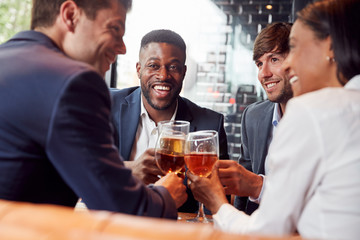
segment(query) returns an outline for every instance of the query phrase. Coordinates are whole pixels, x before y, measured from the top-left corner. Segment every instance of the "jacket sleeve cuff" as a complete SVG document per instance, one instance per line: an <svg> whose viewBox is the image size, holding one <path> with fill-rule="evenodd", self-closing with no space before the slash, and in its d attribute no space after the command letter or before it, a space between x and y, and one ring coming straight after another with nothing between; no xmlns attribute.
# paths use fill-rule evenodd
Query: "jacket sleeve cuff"
<svg viewBox="0 0 360 240"><path fill-rule="evenodd" d="M148 206L152 206L153 207L147 209L147 215L153 217L159 217L171 219L177 219L177 211L175 202L166 188L162 186L155 186L151 184L147 186L156 193L154 197L155 198L159 198L158 200L156 199L150 199L148 200L153 202L152 203L148 202ZM160 202L157 204L155 204L155 200L156 201ZM158 205L158 207L154 206Z"/></svg>

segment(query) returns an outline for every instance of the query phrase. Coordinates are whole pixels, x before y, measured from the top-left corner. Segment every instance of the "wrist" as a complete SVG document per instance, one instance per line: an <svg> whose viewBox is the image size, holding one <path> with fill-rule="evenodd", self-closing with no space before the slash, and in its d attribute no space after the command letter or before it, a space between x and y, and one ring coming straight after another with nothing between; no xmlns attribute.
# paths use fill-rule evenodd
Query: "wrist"
<svg viewBox="0 0 360 240"><path fill-rule="evenodd" d="M249 195L250 197L254 199L258 199L260 195L262 189L263 183L263 177L259 175L256 175L255 174L253 183L252 188L252 194Z"/></svg>
<svg viewBox="0 0 360 240"><path fill-rule="evenodd" d="M126 167L132 169L133 165L133 161L124 161L125 168Z"/></svg>
<svg viewBox="0 0 360 240"><path fill-rule="evenodd" d="M220 198L214 202L213 206L210 208L208 209L210 210L212 214L216 214L222 205L228 203L228 199L227 201L225 194L223 198Z"/></svg>

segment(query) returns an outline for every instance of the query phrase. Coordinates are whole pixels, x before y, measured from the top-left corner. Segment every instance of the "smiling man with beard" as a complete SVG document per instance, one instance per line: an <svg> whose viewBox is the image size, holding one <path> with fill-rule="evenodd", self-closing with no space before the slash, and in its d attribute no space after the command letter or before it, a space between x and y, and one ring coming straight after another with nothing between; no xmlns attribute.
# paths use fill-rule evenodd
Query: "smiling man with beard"
<svg viewBox="0 0 360 240"><path fill-rule="evenodd" d="M240 165L234 161L221 161L219 165L219 176L222 183L225 187L226 194L232 194L236 196L234 204L237 208L250 214L258 208L264 188L268 168L266 160L270 143L280 121L285 111L285 107L288 101L293 95L289 79L289 73L283 69L282 65L286 58L289 52L288 40L292 24L288 23L277 22L269 25L261 31L255 40L253 54L253 59L258 69L258 79L266 93L268 99L249 105L242 114L241 129L241 154L239 160Z"/></svg>
<svg viewBox="0 0 360 240"><path fill-rule="evenodd" d="M155 182L162 173L156 164L154 149L158 134L156 130L157 122L165 120L184 120L190 122L190 131L209 130L216 130L219 134L220 159L229 159L227 148L227 143L226 134L223 125L224 119L223 115L209 109L203 108L195 104L189 100L179 96L182 88L182 84L186 73L186 45L181 36L170 30L154 30L145 35L142 39L139 55L139 61L136 65L137 73L140 80L141 87L134 87L123 89L111 89L111 93L113 102L112 113L115 130L115 141L122 156L126 159L125 165L133 170L133 174L147 184ZM188 201L178 210L186 212L195 212L198 206L189 190L189 194Z"/></svg>

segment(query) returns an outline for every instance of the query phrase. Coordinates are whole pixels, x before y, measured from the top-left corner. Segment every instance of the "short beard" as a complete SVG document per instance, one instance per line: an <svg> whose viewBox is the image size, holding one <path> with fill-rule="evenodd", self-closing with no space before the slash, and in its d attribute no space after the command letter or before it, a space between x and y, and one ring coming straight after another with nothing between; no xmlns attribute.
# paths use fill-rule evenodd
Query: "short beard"
<svg viewBox="0 0 360 240"><path fill-rule="evenodd" d="M287 87L281 92L282 93L278 96L279 97L271 102L282 103L286 104L293 96L293 93L290 85L289 86L285 86Z"/></svg>
<svg viewBox="0 0 360 240"><path fill-rule="evenodd" d="M170 100L169 103L162 107L154 104L151 100L149 92L145 87L146 86L141 86L142 91L143 95L148 103L153 109L162 111L163 110L167 110L177 99L180 93L181 89L181 87L178 89Z"/></svg>

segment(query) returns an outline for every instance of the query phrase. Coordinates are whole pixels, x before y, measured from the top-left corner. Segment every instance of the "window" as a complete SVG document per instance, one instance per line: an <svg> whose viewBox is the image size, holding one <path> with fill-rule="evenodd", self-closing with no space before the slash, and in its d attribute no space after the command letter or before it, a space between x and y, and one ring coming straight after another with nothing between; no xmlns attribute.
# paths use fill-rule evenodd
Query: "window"
<svg viewBox="0 0 360 240"><path fill-rule="evenodd" d="M30 27L31 5L31 0L2 0L0 3L0 44L6 41L9 39L16 33L23 30L28 30Z"/></svg>

